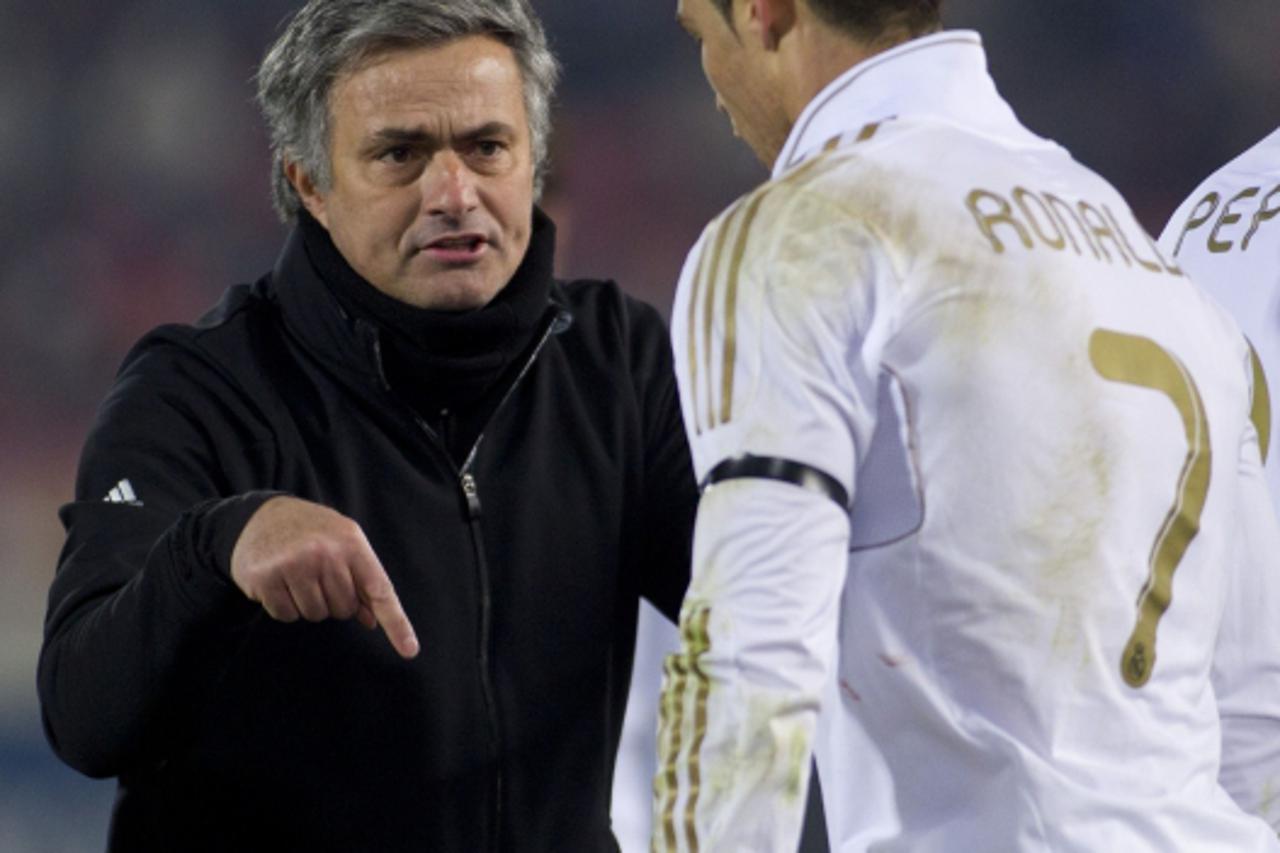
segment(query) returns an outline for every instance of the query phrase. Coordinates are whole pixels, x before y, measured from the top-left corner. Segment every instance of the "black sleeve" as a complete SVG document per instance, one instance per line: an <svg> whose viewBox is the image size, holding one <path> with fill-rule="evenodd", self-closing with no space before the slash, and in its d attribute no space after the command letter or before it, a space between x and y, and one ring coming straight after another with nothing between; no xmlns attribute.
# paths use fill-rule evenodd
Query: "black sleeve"
<svg viewBox="0 0 1280 853"><path fill-rule="evenodd" d="M38 673L38 687L46 733L56 752L70 765L92 776L116 775L164 761L167 748L186 731L206 692L213 688L231 656L238 630L261 613L229 579L229 555L246 521L274 492L234 492L229 484L243 480L247 468L267 454L219 372L194 355L170 344L135 350L99 412L82 455L74 500L59 514L68 534L50 593Z"/></svg>
<svg viewBox="0 0 1280 853"><path fill-rule="evenodd" d="M645 425L646 457L643 492L643 523L642 594L674 623L678 620L679 610L690 579L693 528L698 496L688 443L681 414L669 337L664 323L653 308L633 300L631 305L633 319L633 364L637 369Z"/></svg>

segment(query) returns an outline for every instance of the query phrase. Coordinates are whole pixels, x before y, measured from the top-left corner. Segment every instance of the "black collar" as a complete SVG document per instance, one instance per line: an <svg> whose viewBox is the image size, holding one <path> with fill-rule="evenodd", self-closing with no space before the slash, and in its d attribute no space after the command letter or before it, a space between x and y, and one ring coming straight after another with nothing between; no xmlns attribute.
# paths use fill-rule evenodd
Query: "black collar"
<svg viewBox="0 0 1280 853"><path fill-rule="evenodd" d="M318 355L334 366L389 385L421 411L466 406L480 399L529 346L548 311L553 281L555 225L540 209L534 208L529 250L510 282L484 308L462 312L443 312L416 308L389 297L361 278L338 252L325 229L304 212L289 238L272 276L289 327Z"/></svg>

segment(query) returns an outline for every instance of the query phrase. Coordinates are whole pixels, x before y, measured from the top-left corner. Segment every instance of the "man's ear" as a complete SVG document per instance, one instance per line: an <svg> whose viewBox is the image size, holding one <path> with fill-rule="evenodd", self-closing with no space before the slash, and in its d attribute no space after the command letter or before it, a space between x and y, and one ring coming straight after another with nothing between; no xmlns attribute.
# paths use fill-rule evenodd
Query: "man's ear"
<svg viewBox="0 0 1280 853"><path fill-rule="evenodd" d="M746 8L747 22L747 30L755 38L759 39L762 46L767 52L776 50L781 40L794 27L796 16L796 4L799 0L747 0Z"/></svg>
<svg viewBox="0 0 1280 853"><path fill-rule="evenodd" d="M319 191L311 177L297 161L286 161L283 167L287 178L299 196L305 208L315 219L327 228L327 211L324 197Z"/></svg>

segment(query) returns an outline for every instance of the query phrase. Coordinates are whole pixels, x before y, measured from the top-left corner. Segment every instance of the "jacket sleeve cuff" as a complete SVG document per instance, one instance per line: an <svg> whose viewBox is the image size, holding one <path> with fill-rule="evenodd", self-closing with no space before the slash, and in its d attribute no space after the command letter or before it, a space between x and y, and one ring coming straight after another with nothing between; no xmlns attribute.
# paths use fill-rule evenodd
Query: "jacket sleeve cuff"
<svg viewBox="0 0 1280 853"><path fill-rule="evenodd" d="M196 505L182 515L170 540L173 562L178 571L179 585L189 605L198 610L218 609L218 602L227 607L240 607L246 619L259 612L260 606L244 597L232 580L230 570L232 552L245 526L258 509L269 500L285 493L273 491L254 491L231 497L207 501Z"/></svg>

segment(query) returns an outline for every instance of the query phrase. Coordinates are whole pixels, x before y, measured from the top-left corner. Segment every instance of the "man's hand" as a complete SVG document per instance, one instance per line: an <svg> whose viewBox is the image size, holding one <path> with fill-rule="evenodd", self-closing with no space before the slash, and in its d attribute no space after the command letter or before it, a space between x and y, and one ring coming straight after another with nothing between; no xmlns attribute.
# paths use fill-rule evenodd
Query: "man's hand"
<svg viewBox="0 0 1280 853"><path fill-rule="evenodd" d="M396 651L407 660L418 655L419 642L386 573L358 523L324 506L284 495L269 500L252 515L234 546L231 561L231 578L249 599L261 603L273 619L291 623L300 617L313 622L334 618L345 620L355 617L368 628L382 627Z"/></svg>

